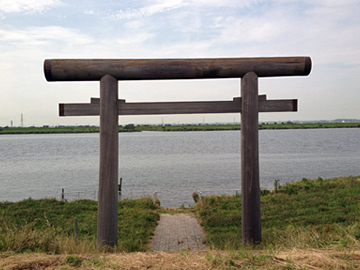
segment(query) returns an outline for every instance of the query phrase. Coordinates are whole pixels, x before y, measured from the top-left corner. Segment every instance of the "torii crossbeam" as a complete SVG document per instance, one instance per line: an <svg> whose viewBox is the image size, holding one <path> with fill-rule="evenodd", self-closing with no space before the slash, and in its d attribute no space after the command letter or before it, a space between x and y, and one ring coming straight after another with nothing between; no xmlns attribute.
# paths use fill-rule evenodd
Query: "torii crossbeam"
<svg viewBox="0 0 360 270"><path fill-rule="evenodd" d="M241 172L242 194L242 235L244 244L261 243L261 226L259 168L258 137L258 112L297 111L297 100L267 100L265 95L258 96L258 77L285 76L307 76L311 70L311 59L307 57L274 57L272 58L228 58L206 59L93 59L45 60L44 65L45 78L49 81L100 81L100 99L92 98L90 104L59 104L60 116L100 115L100 160L97 241L98 246L117 246L117 190L118 168L118 115L180 114L199 113L241 113ZM118 80L155 80L178 79L212 79L226 78L241 78L241 98L235 98L231 101L177 102L127 103L123 100L118 100Z"/></svg>
<svg viewBox="0 0 360 270"><path fill-rule="evenodd" d="M118 115L137 115L182 114L206 114L229 113L241 113L242 105L242 101L241 97L236 97L231 101L211 101L179 102L148 102L128 103L123 99L119 99L117 104L118 108ZM59 104L59 116L100 116L100 98L91 98L91 103ZM297 99L281 100L267 100L265 95L260 95L258 99L259 105L259 112L280 112L297 111Z"/></svg>

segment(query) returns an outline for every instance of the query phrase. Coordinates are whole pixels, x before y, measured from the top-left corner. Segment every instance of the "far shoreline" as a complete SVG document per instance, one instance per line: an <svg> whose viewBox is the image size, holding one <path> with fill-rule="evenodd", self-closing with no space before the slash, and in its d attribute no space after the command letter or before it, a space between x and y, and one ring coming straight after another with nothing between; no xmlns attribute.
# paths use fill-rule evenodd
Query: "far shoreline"
<svg viewBox="0 0 360 270"><path fill-rule="evenodd" d="M210 131L233 130L241 130L241 124L200 124L196 125L192 124L176 125L131 125L119 126L119 133L124 132L158 131L160 132L185 131ZM46 126L42 127L6 127L0 128L0 135L9 134L51 134L74 133L99 133L99 127L93 126L63 126L51 127ZM263 123L259 124L259 130L273 130L296 129L316 129L339 128L360 128L360 122L350 123L283 123Z"/></svg>

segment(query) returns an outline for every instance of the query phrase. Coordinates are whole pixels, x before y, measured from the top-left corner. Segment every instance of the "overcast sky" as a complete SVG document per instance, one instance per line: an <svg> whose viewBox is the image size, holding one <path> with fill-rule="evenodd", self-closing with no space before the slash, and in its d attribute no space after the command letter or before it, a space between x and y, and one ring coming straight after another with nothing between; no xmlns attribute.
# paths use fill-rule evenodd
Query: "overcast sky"
<svg viewBox="0 0 360 270"><path fill-rule="evenodd" d="M309 76L293 77L259 78L259 92L267 95L268 99L298 99L299 112L273 113L260 113L260 121L312 120L330 120L338 118L360 118L360 0L276 0L272 1L252 0L157 0L151 1L75 0L0 0L0 126L20 125L21 113L24 118L24 126L43 125L99 124L99 117L58 117L58 103L88 103L91 97L99 97L99 82L46 82L43 72L43 60L55 58L186 58L310 56L314 66ZM201 100L229 100L240 95L239 79L220 80L119 82L119 96L129 102ZM240 120L239 114L222 114L218 115L181 115L120 117L120 124L137 123L174 123L231 122Z"/></svg>

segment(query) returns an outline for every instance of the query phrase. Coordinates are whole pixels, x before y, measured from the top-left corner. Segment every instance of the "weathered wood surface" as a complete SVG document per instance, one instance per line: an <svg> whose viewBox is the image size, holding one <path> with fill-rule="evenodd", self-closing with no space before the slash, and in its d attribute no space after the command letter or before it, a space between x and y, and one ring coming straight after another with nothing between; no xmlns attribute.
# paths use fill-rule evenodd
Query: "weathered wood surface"
<svg viewBox="0 0 360 270"><path fill-rule="evenodd" d="M311 70L311 61L310 57L278 57L256 58L226 58L184 59L47 59L44 63L44 70L45 76L48 81L93 81L99 80L106 75L110 75L119 80L156 80L179 79L198 79L221 78L240 78L249 72L255 72L258 77L285 76L295 76L308 75Z"/></svg>
<svg viewBox="0 0 360 270"><path fill-rule="evenodd" d="M147 115L170 114L203 114L226 113L241 113L242 107L241 98L234 98L234 101L215 101L193 102L162 102L140 103L126 103L125 100L118 100L118 115ZM99 115L100 109L100 99L92 98L90 104L59 104L59 116L94 116ZM297 111L297 100L266 100L266 95L263 96L259 96L259 112L284 112Z"/></svg>
<svg viewBox="0 0 360 270"><path fill-rule="evenodd" d="M126 103L129 104L144 104L142 105L151 104L174 104L193 103L202 103L202 101L193 101L189 102L150 102L132 103ZM98 98L91 98L90 101L91 104L100 104L100 99ZM241 97L234 97L232 101L235 102L237 102L241 104ZM266 94L263 94L258 96L259 101L262 100L266 100ZM118 102L122 104L127 102L126 101L125 99L119 99ZM206 101L205 102L205 103L208 102L210 101ZM211 101L211 102L215 102L213 101ZM229 102L228 100L227 102Z"/></svg>
<svg viewBox="0 0 360 270"><path fill-rule="evenodd" d="M254 72L250 72L241 79L241 85L242 107L241 122L242 126L241 131L241 176L242 198L242 236L243 244L260 243L262 239L261 230L260 188L259 177L259 159L258 136L258 77Z"/></svg>
<svg viewBox="0 0 360 270"><path fill-rule="evenodd" d="M118 81L114 78L106 74L100 81L100 96L101 100L100 107L100 159L99 182L98 209L97 234L97 247L108 246L117 246L118 202L118 118L117 110L118 90Z"/></svg>
<svg viewBox="0 0 360 270"><path fill-rule="evenodd" d="M262 95L258 95L258 99L259 101L263 101L267 100L267 98L266 94L260 94ZM243 97L235 97L234 96L233 101L239 102L241 106L242 98Z"/></svg>

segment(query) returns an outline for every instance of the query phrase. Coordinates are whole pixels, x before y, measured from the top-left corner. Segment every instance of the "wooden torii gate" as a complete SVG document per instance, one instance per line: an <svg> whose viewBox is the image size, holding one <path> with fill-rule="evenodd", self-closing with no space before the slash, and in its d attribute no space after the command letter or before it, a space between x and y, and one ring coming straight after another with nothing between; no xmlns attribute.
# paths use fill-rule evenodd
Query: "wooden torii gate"
<svg viewBox="0 0 360 270"><path fill-rule="evenodd" d="M44 61L44 71L47 81L100 81L100 98L91 98L90 104L59 104L60 116L71 116L100 115L100 160L98 205L97 246L117 246L117 204L118 196L117 192L118 170L118 115L188 114L221 113L241 113L241 179L242 201L242 238L244 244L261 243L261 226L259 168L258 131L258 112L270 112L297 111L297 100L267 100L265 95L258 95L258 77L289 76L305 76L310 73L312 64L310 57L275 57L271 58L227 58L205 59L50 59ZM118 99L118 80L156 80L179 79L219 79L221 78L241 78L241 96L228 101L129 103Z"/></svg>

